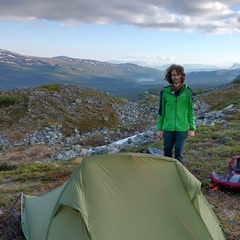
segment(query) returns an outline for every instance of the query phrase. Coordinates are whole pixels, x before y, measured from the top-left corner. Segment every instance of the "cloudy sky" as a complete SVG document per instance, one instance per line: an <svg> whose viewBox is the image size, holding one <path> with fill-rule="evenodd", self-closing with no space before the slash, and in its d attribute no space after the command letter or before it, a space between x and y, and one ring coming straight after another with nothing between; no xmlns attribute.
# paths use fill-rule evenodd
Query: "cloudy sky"
<svg viewBox="0 0 240 240"><path fill-rule="evenodd" d="M114 60L127 62L140 61L159 64L160 65L172 63L184 64L189 63L209 64L229 67L234 63L240 63L240 0L234 0L117 0L0 0L0 27L1 31L0 48L29 56L50 57L63 55L69 57L91 59L102 61Z"/></svg>

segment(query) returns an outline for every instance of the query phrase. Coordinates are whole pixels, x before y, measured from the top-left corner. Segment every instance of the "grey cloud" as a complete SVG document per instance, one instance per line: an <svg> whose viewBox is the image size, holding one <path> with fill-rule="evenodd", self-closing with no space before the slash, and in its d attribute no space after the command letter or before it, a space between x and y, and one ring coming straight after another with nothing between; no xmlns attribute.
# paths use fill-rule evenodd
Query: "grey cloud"
<svg viewBox="0 0 240 240"><path fill-rule="evenodd" d="M177 5L175 0L139 0L127 1L117 0L113 1L105 0L43 0L0 0L1 7L0 10L0 20L5 21L21 21L46 20L58 22L66 26L77 25L78 23L105 24L111 23L116 24L123 24L134 25L143 28L150 28L162 30L199 30L203 32L220 33L225 31L240 32L240 28L239 21L240 13L233 9L239 6L239 0L220 0L211 1L205 0L201 1L197 0L178 0Z"/></svg>

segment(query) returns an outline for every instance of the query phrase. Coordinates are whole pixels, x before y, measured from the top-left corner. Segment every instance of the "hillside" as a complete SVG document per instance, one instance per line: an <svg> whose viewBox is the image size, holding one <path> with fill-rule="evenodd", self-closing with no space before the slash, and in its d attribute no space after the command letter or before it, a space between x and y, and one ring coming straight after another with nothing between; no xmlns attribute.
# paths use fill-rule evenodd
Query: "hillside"
<svg viewBox="0 0 240 240"><path fill-rule="evenodd" d="M8 90L0 92L0 134L3 136L8 136L8 142L13 143L24 138L25 136L33 134L37 131L41 131L47 127L56 126L60 128L64 137L72 137L75 133L82 134L101 129L109 129L116 131L120 128L128 128L134 130L136 125L142 124L142 128L147 124L143 122L145 116L149 116L151 109L128 101L124 99L111 95L95 89L76 85L62 84L44 85L35 88ZM130 119L134 119L133 123Z"/></svg>
<svg viewBox="0 0 240 240"><path fill-rule="evenodd" d="M163 143L156 138L156 117L158 105L158 97L151 96L140 103L134 103L118 97L110 95L95 89L69 84L57 85L45 85L32 89L17 89L0 92L0 144L1 148L0 155L0 238L4 240L9 239L24 239L20 228L19 215L20 205L18 197L22 191L31 195L40 195L60 185L69 177L76 166L89 152L89 148L92 154L106 154L115 148L108 149L108 144L135 134L145 133L140 140L127 140L128 147L120 148L121 152L127 151L138 152L145 151L148 146L152 146L161 149ZM209 175L213 170L222 175L226 171L228 163L232 156L239 155L240 107L240 85L238 79L233 84L195 96L195 104L202 107L205 102L209 107L204 109L198 116L199 124L194 138L188 139L185 152L186 166L202 183L204 194L211 205L227 235L229 240L240 240L239 230L240 212L239 194L226 191L213 191L209 181ZM78 157L71 157L73 152L78 153ZM106 149L93 147L107 145ZM68 157L66 161L62 158L63 154ZM208 125L206 119L211 121Z"/></svg>
<svg viewBox="0 0 240 240"><path fill-rule="evenodd" d="M112 106L115 102L119 104L123 103L124 101L116 97L111 96L97 90L74 85L43 85L37 88L20 89L4 91L0 92L0 103L1 121L0 132L3 132L8 135L14 140L23 136L52 125L62 125L63 132L70 136L73 132L74 128L77 128L80 133L91 131L93 128L112 127L116 127L119 122Z"/></svg>

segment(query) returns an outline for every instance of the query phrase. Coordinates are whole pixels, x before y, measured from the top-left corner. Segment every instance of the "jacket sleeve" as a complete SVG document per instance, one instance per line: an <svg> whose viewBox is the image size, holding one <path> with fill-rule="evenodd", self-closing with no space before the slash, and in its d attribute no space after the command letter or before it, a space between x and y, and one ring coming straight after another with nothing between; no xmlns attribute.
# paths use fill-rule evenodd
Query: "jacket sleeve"
<svg viewBox="0 0 240 240"><path fill-rule="evenodd" d="M193 94L191 89L189 87L190 92L189 103L188 116L189 128L190 130L194 130L194 131L196 130L195 119L194 113L193 102L193 97L192 93Z"/></svg>
<svg viewBox="0 0 240 240"><path fill-rule="evenodd" d="M162 129L164 117L165 112L165 108L164 110L165 106L163 96L163 91L160 92L159 105L158 115L157 124L157 131L161 131L164 129Z"/></svg>

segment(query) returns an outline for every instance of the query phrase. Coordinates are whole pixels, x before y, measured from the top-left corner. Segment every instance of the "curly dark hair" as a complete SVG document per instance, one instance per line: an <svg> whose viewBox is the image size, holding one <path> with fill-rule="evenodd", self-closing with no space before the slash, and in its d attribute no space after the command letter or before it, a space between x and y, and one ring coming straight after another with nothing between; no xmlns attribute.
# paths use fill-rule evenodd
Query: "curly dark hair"
<svg viewBox="0 0 240 240"><path fill-rule="evenodd" d="M172 64L171 66L166 69L165 77L164 79L170 84L172 83L172 79L171 76L172 70L176 70L178 74L182 75L181 76L181 78L182 84L185 80L186 76L184 72L184 68L180 65Z"/></svg>

